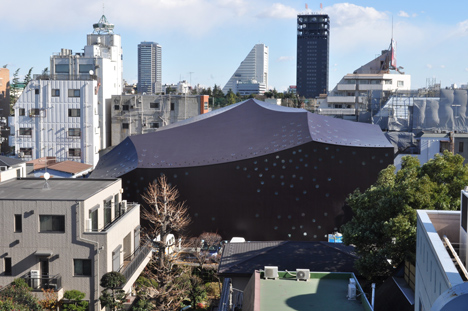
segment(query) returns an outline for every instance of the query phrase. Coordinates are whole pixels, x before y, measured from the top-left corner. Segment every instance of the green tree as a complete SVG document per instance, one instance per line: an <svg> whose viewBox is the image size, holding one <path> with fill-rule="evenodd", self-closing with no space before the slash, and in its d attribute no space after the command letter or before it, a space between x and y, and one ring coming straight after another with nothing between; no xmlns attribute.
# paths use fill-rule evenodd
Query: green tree
<svg viewBox="0 0 468 311"><path fill-rule="evenodd" d="M352 209L354 214L353 219L342 227L343 243L355 245L359 258L356 262L356 267L360 274L369 279L373 279L390 275L395 267L405 260L415 262L416 236L416 210L420 209L441 210L458 210L460 205L460 191L468 182L468 167L463 165L464 160L462 156L445 151L443 155L437 155L421 167L418 159L410 156L403 157L401 170L395 174L395 167L391 165L380 172L377 182L362 194L358 189L348 197L347 202Z"/></svg>
<svg viewBox="0 0 468 311"><path fill-rule="evenodd" d="M64 297L67 301L63 303L62 309L66 311L70 310L77 311L84 311L88 310L88 302L83 300L86 294L77 290L69 290L64 293Z"/></svg>
<svg viewBox="0 0 468 311"><path fill-rule="evenodd" d="M224 94L221 88L215 84L213 90L212 95L213 97L218 98L223 97L224 99Z"/></svg>
<svg viewBox="0 0 468 311"><path fill-rule="evenodd" d="M8 300L12 301L14 305L19 306L19 310L23 310L23 306L25 310L29 310L38 311L43 310L37 298L30 293L30 289L23 278L16 279L10 284L0 292L0 301L3 301L4 303L0 310L8 310L9 306L11 305ZM17 308L13 310L18 310Z"/></svg>
<svg viewBox="0 0 468 311"><path fill-rule="evenodd" d="M100 286L105 288L99 298L102 307L107 307L113 310L122 310L125 300L126 296L125 292L121 289L126 282L126 278L122 274L118 272L113 271L107 273L103 275L100 282Z"/></svg>
<svg viewBox="0 0 468 311"><path fill-rule="evenodd" d="M227 100L227 104L230 105L236 103L238 101L237 96L233 93L231 89L230 88L225 97Z"/></svg>
<svg viewBox="0 0 468 311"><path fill-rule="evenodd" d="M19 74L20 68L19 68L14 72L12 82L10 85L10 110L12 110L12 107L16 102L19 96L18 94L19 92L20 87L19 86Z"/></svg>
<svg viewBox="0 0 468 311"><path fill-rule="evenodd" d="M25 76L23 82L26 87L27 85L32 79L32 73L33 67L31 67L28 72Z"/></svg>

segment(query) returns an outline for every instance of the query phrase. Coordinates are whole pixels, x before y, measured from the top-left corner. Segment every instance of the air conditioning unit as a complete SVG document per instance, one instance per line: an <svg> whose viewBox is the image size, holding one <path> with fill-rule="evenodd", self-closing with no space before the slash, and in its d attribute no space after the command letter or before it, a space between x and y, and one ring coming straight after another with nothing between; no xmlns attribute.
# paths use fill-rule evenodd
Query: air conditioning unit
<svg viewBox="0 0 468 311"><path fill-rule="evenodd" d="M347 296L348 300L356 300L356 285L354 283L350 283L349 285L348 283L348 294Z"/></svg>
<svg viewBox="0 0 468 311"><path fill-rule="evenodd" d="M265 279L274 278L272 279L277 279L278 277L278 267L276 266L265 266L264 269L264 275Z"/></svg>
<svg viewBox="0 0 468 311"><path fill-rule="evenodd" d="M92 219L87 219L86 222L86 229L88 232L92 232Z"/></svg>
<svg viewBox="0 0 468 311"><path fill-rule="evenodd" d="M124 213L127 211L127 200L122 200L121 205L121 212Z"/></svg>
<svg viewBox="0 0 468 311"><path fill-rule="evenodd" d="M40 286L40 275L39 270L32 270L30 271L31 283L31 287L34 289L38 289Z"/></svg>
<svg viewBox="0 0 468 311"><path fill-rule="evenodd" d="M308 281L310 278L310 270L308 269L296 269L296 279L297 281L302 280Z"/></svg>

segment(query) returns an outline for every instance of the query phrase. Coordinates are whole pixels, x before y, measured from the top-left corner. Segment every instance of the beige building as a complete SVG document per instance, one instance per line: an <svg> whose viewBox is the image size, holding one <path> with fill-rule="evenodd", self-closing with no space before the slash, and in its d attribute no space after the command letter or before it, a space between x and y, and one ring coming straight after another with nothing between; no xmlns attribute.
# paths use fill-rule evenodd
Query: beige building
<svg viewBox="0 0 468 311"><path fill-rule="evenodd" d="M102 289L99 285L102 275L111 271L118 271L125 275L127 282L123 289L128 292L135 281L148 262L152 253L150 246L140 246L140 207L138 203L131 204L121 199L123 190L120 179L107 180L85 179L15 179L0 183L0 285L7 285L16 278L23 277L35 291L41 292L42 288L54 289L61 300L65 291L74 289L84 292L90 303L90 310L101 310L99 300Z"/></svg>

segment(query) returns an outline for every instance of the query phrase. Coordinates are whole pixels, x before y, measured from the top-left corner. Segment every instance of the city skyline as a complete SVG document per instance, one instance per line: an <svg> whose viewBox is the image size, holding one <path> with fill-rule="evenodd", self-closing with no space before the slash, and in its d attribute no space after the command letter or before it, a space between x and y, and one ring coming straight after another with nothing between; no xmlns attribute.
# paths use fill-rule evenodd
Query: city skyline
<svg viewBox="0 0 468 311"><path fill-rule="evenodd" d="M198 83L207 87L216 84L222 87L236 69L241 58L248 53L254 44L263 43L270 48L269 86L283 92L290 85L296 85L296 49L297 15L306 11L303 1L282 1L259 0L252 3L242 0L211 0L136 2L130 6L124 1L86 2L77 7L76 3L53 0L39 3L27 0L21 7L9 1L1 5L7 14L0 22L4 29L8 29L4 37L5 47L0 54L0 66L7 64L11 77L18 67L22 78L32 66L34 73L39 73L49 65L50 56L63 48L72 49L74 53L81 52L87 34L92 33L92 24L97 22L104 12L108 20L115 25L115 33L121 35L124 61L124 79L131 84L138 81L137 51L138 44L143 41L154 41L164 46L162 83L176 83L180 80L187 80L193 85ZM351 3L336 1L324 1L322 12L329 15L331 20L329 89L333 88L343 75L350 73L376 56L391 43L393 18L393 36L397 42L397 61L412 78L413 88L425 87L427 78L433 78L444 87L454 83L458 85L468 83L468 58L465 51L468 47L468 20L464 14L468 5L458 0L449 7L420 1L406 2L398 0L389 5L372 1L355 1ZM321 5L317 3L309 3L309 9L319 13ZM61 12L51 18L50 12Z"/></svg>

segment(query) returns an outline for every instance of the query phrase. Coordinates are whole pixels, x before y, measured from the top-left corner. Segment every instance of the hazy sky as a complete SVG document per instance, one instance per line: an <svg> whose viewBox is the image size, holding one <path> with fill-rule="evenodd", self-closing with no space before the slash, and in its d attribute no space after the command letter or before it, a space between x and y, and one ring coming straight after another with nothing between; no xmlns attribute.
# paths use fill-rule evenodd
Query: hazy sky
<svg viewBox="0 0 468 311"><path fill-rule="evenodd" d="M115 25L115 33L121 35L124 58L124 78L129 82L137 82L137 45L144 40L158 42L162 47L162 67L163 83L176 83L181 79L191 80L193 85L198 83L205 86L224 85L255 44L264 42L269 48L269 87L283 91L290 85L295 85L296 75L296 14L305 11L305 1L237 0L142 0L66 1L62 0L24 1L1 0L0 7L3 13L0 22L0 27L3 31L0 47L0 67L7 63L11 73L19 67L22 76L33 66L33 73L40 73L45 67L49 67L50 55L65 47L79 53L86 43L86 34L93 32L92 24L98 21L104 12L108 20ZM372 59L390 44L393 17L393 35L397 43L397 64L404 67L405 72L412 75L412 88L424 87L428 78L434 78L444 86L468 83L468 4L466 0L441 1L413 0L373 1L369 0L350 3L335 1L323 1L323 12L330 15L330 72L329 87L333 88L343 75L351 72ZM320 12L320 2L308 2L309 9Z"/></svg>

